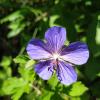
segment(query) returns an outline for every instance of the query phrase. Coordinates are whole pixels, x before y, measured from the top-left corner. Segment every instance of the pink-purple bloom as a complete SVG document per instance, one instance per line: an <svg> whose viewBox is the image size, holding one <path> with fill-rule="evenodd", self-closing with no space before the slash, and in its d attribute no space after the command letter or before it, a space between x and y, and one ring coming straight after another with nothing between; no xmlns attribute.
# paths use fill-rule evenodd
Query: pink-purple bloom
<svg viewBox="0 0 100 100"><path fill-rule="evenodd" d="M66 85L68 85L74 82L76 82L77 78L77 74L74 69L73 66L76 65L81 65L86 63L89 57L89 52L88 48L86 44L81 42L76 42L72 43L68 46L64 45L64 44L66 40L66 32L65 28L56 26L49 28L45 33L45 42L42 41L38 39L31 39L28 44L26 49L28 54L29 55L31 59L37 60L39 61L35 66L35 71L42 79L46 80L50 79L50 78L54 72L55 69L58 78L60 82Z"/></svg>

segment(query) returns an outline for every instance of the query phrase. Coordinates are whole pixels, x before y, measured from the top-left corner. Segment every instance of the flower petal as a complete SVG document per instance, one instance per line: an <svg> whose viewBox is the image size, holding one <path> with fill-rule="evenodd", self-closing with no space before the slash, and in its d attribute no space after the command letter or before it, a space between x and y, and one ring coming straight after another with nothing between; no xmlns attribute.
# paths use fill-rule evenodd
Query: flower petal
<svg viewBox="0 0 100 100"><path fill-rule="evenodd" d="M86 44L81 42L75 42L69 45L69 46L62 49L62 54L61 52L62 57L60 57L64 60L74 64L77 65L85 64L87 61L89 57L89 52L88 48Z"/></svg>
<svg viewBox="0 0 100 100"><path fill-rule="evenodd" d="M66 32L65 28L60 27L56 26L49 28L46 32L45 34L45 38L47 42L48 46L51 50L52 52L56 52L63 46L65 41L66 41Z"/></svg>
<svg viewBox="0 0 100 100"><path fill-rule="evenodd" d="M47 51L46 46L46 44L40 40L36 39L31 39L29 43L28 44L27 48L26 49L29 56L33 59L37 60L42 59L46 59L50 57L52 55Z"/></svg>
<svg viewBox="0 0 100 100"><path fill-rule="evenodd" d="M35 65L35 71L42 79L46 80L50 79L51 75L52 77L53 71L53 66L51 62L49 61L42 61L44 62L39 62L39 63Z"/></svg>
<svg viewBox="0 0 100 100"><path fill-rule="evenodd" d="M71 65L65 62L60 61L58 64L57 69L57 74L58 78L60 81L62 83L66 85L69 85L73 83L74 81L75 83L77 79L77 75L75 71Z"/></svg>

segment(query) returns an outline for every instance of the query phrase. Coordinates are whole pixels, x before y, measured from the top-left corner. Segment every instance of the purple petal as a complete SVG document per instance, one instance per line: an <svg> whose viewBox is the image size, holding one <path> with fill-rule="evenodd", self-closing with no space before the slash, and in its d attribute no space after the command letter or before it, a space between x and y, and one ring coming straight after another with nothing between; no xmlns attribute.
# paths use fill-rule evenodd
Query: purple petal
<svg viewBox="0 0 100 100"><path fill-rule="evenodd" d="M53 71L53 66L51 62L49 61L42 61L44 62L39 62L39 63L35 65L35 71L42 79L46 80L50 79L51 75L52 77Z"/></svg>
<svg viewBox="0 0 100 100"><path fill-rule="evenodd" d="M62 54L61 52L62 57L60 57L64 60L74 64L77 65L85 64L87 61L89 57L89 52L88 48L86 44L81 42L75 42L71 44L67 47L64 47L62 50Z"/></svg>
<svg viewBox="0 0 100 100"><path fill-rule="evenodd" d="M52 55L47 51L45 43L40 40L36 39L31 39L29 43L28 44L27 48L26 49L29 56L33 59L37 60L42 59L46 59L50 57Z"/></svg>
<svg viewBox="0 0 100 100"><path fill-rule="evenodd" d="M60 27L56 26L49 28L46 32L45 34L45 38L47 42L48 46L51 50L52 52L56 52L63 46L65 41L66 41L66 32L65 28Z"/></svg>
<svg viewBox="0 0 100 100"><path fill-rule="evenodd" d="M73 83L74 81L75 83L77 79L77 75L75 71L71 65L65 62L61 62L61 60L58 64L57 70L57 74L58 78L60 81L62 83L66 85L69 85Z"/></svg>

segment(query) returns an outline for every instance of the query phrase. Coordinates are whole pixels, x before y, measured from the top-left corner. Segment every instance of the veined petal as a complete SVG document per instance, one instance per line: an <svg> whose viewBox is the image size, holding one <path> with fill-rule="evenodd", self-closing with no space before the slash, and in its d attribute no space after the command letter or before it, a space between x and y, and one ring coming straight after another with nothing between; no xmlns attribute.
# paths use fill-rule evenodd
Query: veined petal
<svg viewBox="0 0 100 100"><path fill-rule="evenodd" d="M49 28L46 32L45 34L45 38L47 42L48 46L51 50L52 52L56 52L63 46L65 41L66 41L66 32L65 28L56 26Z"/></svg>
<svg viewBox="0 0 100 100"><path fill-rule="evenodd" d="M28 44L26 49L29 56L33 59L37 60L42 59L46 59L50 57L51 55L46 49L46 44L40 40L36 39L31 39L29 43Z"/></svg>
<svg viewBox="0 0 100 100"><path fill-rule="evenodd" d="M61 83L66 84L64 85L69 85L73 83L74 81L75 83L77 79L77 75L75 71L71 65L65 62L61 61L59 61L56 72L57 74L57 76Z"/></svg>
<svg viewBox="0 0 100 100"><path fill-rule="evenodd" d="M35 71L42 79L46 80L50 79L51 75L52 77L53 71L53 66L51 62L49 61L42 61L44 62L39 62L39 63L35 65Z"/></svg>
<svg viewBox="0 0 100 100"><path fill-rule="evenodd" d="M71 43L68 47L64 47L62 50L61 54L62 56L60 57L64 60L74 64L77 65L85 64L87 61L89 57L89 52L88 48L86 44L81 42L73 42L75 43Z"/></svg>

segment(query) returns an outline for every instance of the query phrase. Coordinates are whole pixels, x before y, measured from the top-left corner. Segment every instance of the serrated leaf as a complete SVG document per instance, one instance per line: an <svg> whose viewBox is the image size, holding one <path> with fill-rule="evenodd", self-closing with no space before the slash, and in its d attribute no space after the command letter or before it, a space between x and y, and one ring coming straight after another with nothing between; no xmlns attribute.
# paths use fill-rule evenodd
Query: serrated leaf
<svg viewBox="0 0 100 100"><path fill-rule="evenodd" d="M26 24L24 23L20 23L22 22L18 23L14 23L17 25L13 25L9 26L13 28L12 29L8 34L7 37L10 38L11 38L18 35L18 33L19 35L21 31L25 28ZM15 27L12 27L13 26Z"/></svg>
<svg viewBox="0 0 100 100"><path fill-rule="evenodd" d="M90 95L87 93L85 93L81 96L71 97L71 100L90 100Z"/></svg>
<svg viewBox="0 0 100 100"><path fill-rule="evenodd" d="M77 82L72 85L68 94L71 96L80 96L88 90L88 89L84 84L80 82Z"/></svg>
<svg viewBox="0 0 100 100"><path fill-rule="evenodd" d="M26 65L25 63L25 68L27 68L32 67L35 63L35 61L31 59L32 60L27 61Z"/></svg>
<svg viewBox="0 0 100 100"><path fill-rule="evenodd" d="M1 24L2 23L9 21L13 21L19 18L23 18L23 16L21 14L21 10L19 10L17 11L13 13L12 13L4 18L0 20Z"/></svg>
<svg viewBox="0 0 100 100"><path fill-rule="evenodd" d="M13 78L10 78L4 81L2 89L5 95L12 95L13 100L19 100L19 99L23 93L29 93L30 89L30 87L28 83L21 78L11 77Z"/></svg>
<svg viewBox="0 0 100 100"><path fill-rule="evenodd" d="M32 67L32 69L28 69L23 66L20 66L18 70L21 76L25 81L30 82L34 81L34 77L35 73L34 72Z"/></svg>
<svg viewBox="0 0 100 100"><path fill-rule="evenodd" d="M28 60L29 60L27 56L23 55L21 55L17 56L17 57L13 59L15 63L25 64Z"/></svg>
<svg viewBox="0 0 100 100"><path fill-rule="evenodd" d="M20 100L18 99L22 96L23 92L23 89L17 89L19 90L16 89L11 97L12 99L13 100Z"/></svg>

